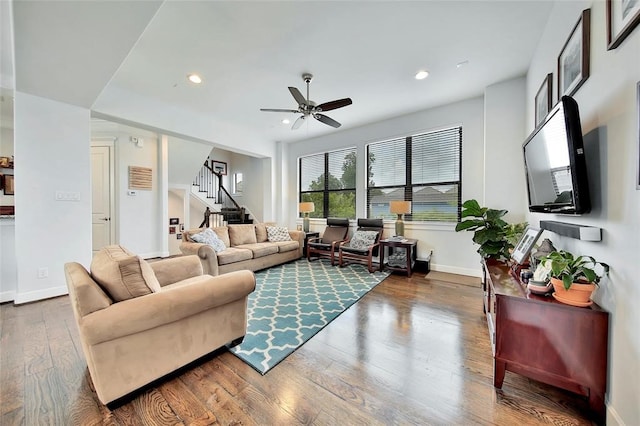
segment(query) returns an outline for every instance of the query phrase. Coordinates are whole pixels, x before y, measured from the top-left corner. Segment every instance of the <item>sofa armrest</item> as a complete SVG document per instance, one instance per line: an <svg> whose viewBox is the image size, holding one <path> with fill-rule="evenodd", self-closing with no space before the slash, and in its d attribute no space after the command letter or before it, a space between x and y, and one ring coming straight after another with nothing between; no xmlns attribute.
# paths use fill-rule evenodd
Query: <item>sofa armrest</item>
<svg viewBox="0 0 640 426"><path fill-rule="evenodd" d="M79 320L79 327L87 345L93 345L138 333L197 314L201 312L245 298L255 289L255 276L251 271L243 270L214 277L206 275L191 279L189 285L175 286L162 291L116 303L106 308L87 315Z"/></svg>
<svg viewBox="0 0 640 426"><path fill-rule="evenodd" d="M301 257L303 253L304 242L306 236L305 232L296 230L289 230L289 234L292 239L292 240L300 242L299 243L299 248L298 250Z"/></svg>
<svg viewBox="0 0 640 426"><path fill-rule="evenodd" d="M171 284L190 278L203 275L203 267L198 256L196 255L186 255L177 257L169 258L149 263L155 274L161 286Z"/></svg>
<svg viewBox="0 0 640 426"><path fill-rule="evenodd" d="M214 249L209 245L201 243L189 242L184 242L180 244L180 251L186 255L197 255L201 260L204 274L215 276L219 275L217 255Z"/></svg>

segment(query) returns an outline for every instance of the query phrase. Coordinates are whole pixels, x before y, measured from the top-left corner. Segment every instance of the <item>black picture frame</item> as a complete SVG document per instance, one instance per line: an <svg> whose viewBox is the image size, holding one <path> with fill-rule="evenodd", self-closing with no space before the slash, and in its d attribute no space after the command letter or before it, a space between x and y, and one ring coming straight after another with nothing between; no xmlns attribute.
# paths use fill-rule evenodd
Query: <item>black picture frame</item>
<svg viewBox="0 0 640 426"><path fill-rule="evenodd" d="M211 166L214 172L225 176L227 175L227 163L222 161L212 160Z"/></svg>
<svg viewBox="0 0 640 426"><path fill-rule="evenodd" d="M606 6L607 40L607 50L612 50L618 47L624 40L640 23L640 1L633 2L629 0L606 0Z"/></svg>
<svg viewBox="0 0 640 426"><path fill-rule="evenodd" d="M179 225L179 218L170 218L169 221L169 225Z"/></svg>
<svg viewBox="0 0 640 426"><path fill-rule="evenodd" d="M572 30L559 55L557 63L558 69L558 94L557 99L559 99L564 95L573 96L589 77L590 73L590 9L585 9Z"/></svg>
<svg viewBox="0 0 640 426"><path fill-rule="evenodd" d="M14 176L12 175L4 175L4 194L7 195L15 195L15 189Z"/></svg>
<svg viewBox="0 0 640 426"><path fill-rule="evenodd" d="M535 128L542 122L543 122L548 113L551 109L552 105L552 98L553 90L552 92L553 74L549 73L545 78L542 83L535 97Z"/></svg>

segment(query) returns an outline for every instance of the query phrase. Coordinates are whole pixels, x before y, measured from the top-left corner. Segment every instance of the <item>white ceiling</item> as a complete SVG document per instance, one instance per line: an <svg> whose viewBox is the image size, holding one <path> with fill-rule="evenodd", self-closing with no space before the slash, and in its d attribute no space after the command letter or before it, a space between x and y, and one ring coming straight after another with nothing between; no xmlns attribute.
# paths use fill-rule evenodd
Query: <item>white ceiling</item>
<svg viewBox="0 0 640 426"><path fill-rule="evenodd" d="M141 98L199 114L263 136L266 140L291 142L365 124L483 94L487 85L525 74L552 7L552 1L375 1L361 2L291 1L281 2L259 1L131 1L119 2L99 1L14 1L16 90L99 110L102 98L108 98L112 108L114 92L123 105ZM295 114L259 112L260 108L296 108L287 86L296 86L305 94L301 73L310 71L315 76L310 89L311 99L318 103L351 96L353 105L326 113L344 125L338 130L311 119L295 132L279 122L285 117L295 121ZM201 73L204 83L197 87L185 80L189 72ZM419 82L412 77L421 68L431 72L427 79ZM456 65L464 60L469 62L458 69Z"/></svg>

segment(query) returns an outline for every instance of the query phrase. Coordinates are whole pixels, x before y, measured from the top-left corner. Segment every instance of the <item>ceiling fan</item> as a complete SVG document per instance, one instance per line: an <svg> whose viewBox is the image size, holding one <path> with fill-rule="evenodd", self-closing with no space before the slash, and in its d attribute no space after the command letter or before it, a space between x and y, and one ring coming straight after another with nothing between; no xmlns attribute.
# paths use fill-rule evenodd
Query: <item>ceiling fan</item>
<svg viewBox="0 0 640 426"><path fill-rule="evenodd" d="M306 99L296 87L287 87L298 104L298 109L260 109L261 111L272 112L289 112L303 114L293 123L292 130L298 129L303 123L310 116L327 125L337 128L342 124L321 113L328 111L351 105L353 101L349 98L345 98L327 102L318 105L309 99L309 86L314 75L306 73L301 75L307 86L307 95Z"/></svg>

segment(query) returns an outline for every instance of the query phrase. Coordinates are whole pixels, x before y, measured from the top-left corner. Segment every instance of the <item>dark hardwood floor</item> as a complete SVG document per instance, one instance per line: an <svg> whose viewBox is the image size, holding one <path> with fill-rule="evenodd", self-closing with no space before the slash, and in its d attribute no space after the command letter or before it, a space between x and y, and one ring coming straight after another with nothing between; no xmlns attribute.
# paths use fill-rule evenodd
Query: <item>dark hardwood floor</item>
<svg viewBox="0 0 640 426"><path fill-rule="evenodd" d="M436 280L415 272L412 278L392 275L275 368L263 376L226 351L217 352L150 386L112 409L101 405L92 389L71 308L67 296L15 307L11 304L0 305L0 425L164 425L255 424L266 425L311 424L351 425L390 424L484 425L543 424L573 425L590 424L585 400L572 394L507 372L502 391L492 386L493 363L486 322L482 309L480 285L466 285L457 276L438 273Z"/></svg>

